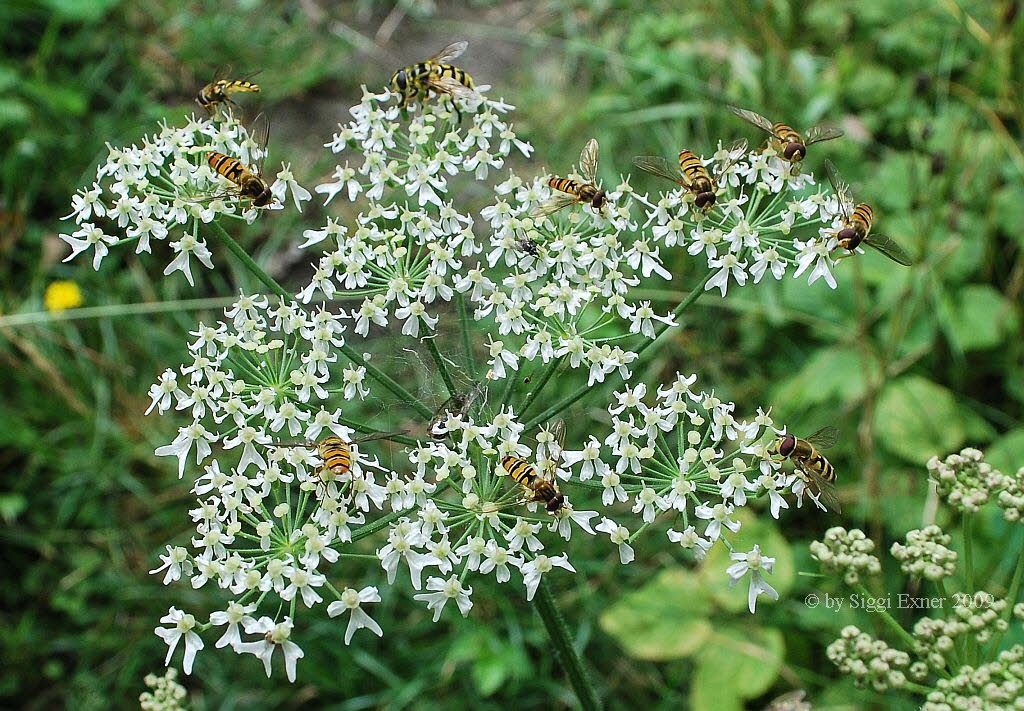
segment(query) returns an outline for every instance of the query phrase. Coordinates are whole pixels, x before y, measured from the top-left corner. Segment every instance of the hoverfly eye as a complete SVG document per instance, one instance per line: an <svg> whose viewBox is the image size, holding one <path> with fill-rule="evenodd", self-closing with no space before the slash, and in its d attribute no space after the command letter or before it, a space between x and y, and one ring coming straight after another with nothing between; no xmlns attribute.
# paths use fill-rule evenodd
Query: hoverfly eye
<svg viewBox="0 0 1024 711"><path fill-rule="evenodd" d="M407 79L405 70L401 70L396 73L393 79L393 84L401 91L405 91L407 84Z"/></svg>
<svg viewBox="0 0 1024 711"><path fill-rule="evenodd" d="M837 239L840 245L845 249L852 249L856 247L859 242L856 231L853 228L845 227L837 233Z"/></svg>
<svg viewBox="0 0 1024 711"><path fill-rule="evenodd" d="M786 434L783 438L779 446L779 453L783 456L788 456L794 450L796 441L794 436L790 434Z"/></svg>
<svg viewBox="0 0 1024 711"><path fill-rule="evenodd" d="M698 193L695 199L696 208L703 209L714 204L716 197L714 192L707 191L705 192Z"/></svg>
<svg viewBox="0 0 1024 711"><path fill-rule="evenodd" d="M803 159L806 154L806 149L803 143L788 143L784 149L783 153L786 160L795 162Z"/></svg>

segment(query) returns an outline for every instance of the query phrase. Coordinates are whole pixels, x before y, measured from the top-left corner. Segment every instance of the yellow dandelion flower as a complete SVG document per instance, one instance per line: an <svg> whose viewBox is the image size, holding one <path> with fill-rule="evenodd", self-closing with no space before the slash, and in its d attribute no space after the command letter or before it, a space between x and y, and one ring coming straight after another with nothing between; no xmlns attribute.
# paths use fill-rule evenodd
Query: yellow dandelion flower
<svg viewBox="0 0 1024 711"><path fill-rule="evenodd" d="M76 282L67 280L51 282L46 289L44 297L44 303L47 311L56 312L76 308L82 305L83 297L80 289Z"/></svg>

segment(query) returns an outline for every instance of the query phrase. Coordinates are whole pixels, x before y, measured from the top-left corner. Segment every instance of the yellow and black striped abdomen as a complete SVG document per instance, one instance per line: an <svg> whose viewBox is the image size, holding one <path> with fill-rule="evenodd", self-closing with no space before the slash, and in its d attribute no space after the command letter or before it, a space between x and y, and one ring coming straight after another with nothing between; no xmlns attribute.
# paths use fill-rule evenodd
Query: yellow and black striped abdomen
<svg viewBox="0 0 1024 711"><path fill-rule="evenodd" d="M210 152L208 155L208 162L210 166L215 172L231 181L237 185L241 185L242 176L247 172L246 166L238 159L222 153L216 152Z"/></svg>
<svg viewBox="0 0 1024 711"><path fill-rule="evenodd" d="M579 197L583 184L573 179L557 177L553 177L548 180L548 186L556 190L575 196Z"/></svg>
<svg viewBox="0 0 1024 711"><path fill-rule="evenodd" d="M260 92L260 86L250 81L242 80L232 80L223 82L222 90L224 93L249 92Z"/></svg>
<svg viewBox="0 0 1024 711"><path fill-rule="evenodd" d="M525 460L519 457L509 456L504 456L501 461L502 467L508 472L512 479L524 487L532 490L532 486L537 478L537 472L534 466Z"/></svg>
<svg viewBox="0 0 1024 711"><path fill-rule="evenodd" d="M863 231L862 237L866 237L870 231L873 221L873 209L866 203L861 203L856 206L850 219L851 226L860 227Z"/></svg>
<svg viewBox="0 0 1024 711"><path fill-rule="evenodd" d="M347 475L351 467L351 449L349 443L338 437L332 436L320 441L317 446L320 455L324 463L323 467L338 476Z"/></svg>
<svg viewBox="0 0 1024 711"><path fill-rule="evenodd" d="M710 175L699 157L690 150L685 149L679 152L678 158L680 169L683 173L692 183L701 178L710 180Z"/></svg>
<svg viewBox="0 0 1024 711"><path fill-rule="evenodd" d="M777 122L773 125L775 134L781 141L785 142L798 143L803 144L804 140L802 136L791 127L783 123Z"/></svg>
<svg viewBox="0 0 1024 711"><path fill-rule="evenodd" d="M471 77L465 70L450 64L435 64L432 69L438 77L448 77L468 88L474 88L474 83Z"/></svg>

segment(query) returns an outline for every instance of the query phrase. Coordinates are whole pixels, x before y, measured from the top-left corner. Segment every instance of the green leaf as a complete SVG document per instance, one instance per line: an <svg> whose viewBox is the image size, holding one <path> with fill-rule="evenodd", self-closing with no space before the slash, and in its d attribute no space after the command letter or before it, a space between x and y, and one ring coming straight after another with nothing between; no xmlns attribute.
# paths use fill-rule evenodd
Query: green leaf
<svg viewBox="0 0 1024 711"><path fill-rule="evenodd" d="M964 443L966 436L963 420L959 417L957 403L950 391L920 376L910 375L888 383L880 395L875 414L875 431L880 442L887 450L913 463L922 464L933 455L942 455L954 451Z"/></svg>
<svg viewBox="0 0 1024 711"><path fill-rule="evenodd" d="M1021 199L1021 185L1016 185L1002 187L994 192L992 202L996 221L1003 233L1014 238L1020 243L1024 244L1024 203Z"/></svg>
<svg viewBox="0 0 1024 711"><path fill-rule="evenodd" d="M1008 432L985 449L985 458L987 462L1004 473L1011 474L1015 473L1019 468L1024 467L1024 426Z"/></svg>
<svg viewBox="0 0 1024 711"><path fill-rule="evenodd" d="M748 625L734 627L718 625L713 633L701 648L698 667L694 675L691 691L692 708L696 711L742 708L740 700L754 698L766 692L776 680L784 658L785 646L782 634L779 630Z"/></svg>
<svg viewBox="0 0 1024 711"><path fill-rule="evenodd" d="M615 603L602 614L599 621L602 629L611 636L634 658L658 661L683 658L693 654L711 634L712 626L707 618L712 608L707 593L694 573L684 568L664 569L652 580Z"/></svg>
<svg viewBox="0 0 1024 711"><path fill-rule="evenodd" d="M972 284L945 293L940 304L940 314L944 330L954 346L962 352L995 347L1002 342L1005 333L1014 328L1017 320L1016 312L997 290L990 285Z"/></svg>
<svg viewBox="0 0 1024 711"><path fill-rule="evenodd" d="M864 391L867 380L865 376L866 368L860 353L853 349L834 347L820 349L811 355L796 374L785 381L776 389L772 400L778 407L790 412L798 411L825 402L836 402L840 404L858 399ZM876 371L877 366L873 360L866 365Z"/></svg>
<svg viewBox="0 0 1024 711"><path fill-rule="evenodd" d="M772 573L764 575L767 582L778 591L780 598L785 596L794 583L795 569L792 552L789 545L779 532L774 522L767 514L757 517L745 510L733 517L742 524L738 534L727 533L735 551L749 552L756 543L760 545L762 554L776 559ZM713 547L699 570L699 575L706 589L717 604L731 612L742 612L748 614L748 595L749 579L744 579L731 586L725 570L732 562L729 549L720 544ZM762 595L756 604L773 604L772 600Z"/></svg>

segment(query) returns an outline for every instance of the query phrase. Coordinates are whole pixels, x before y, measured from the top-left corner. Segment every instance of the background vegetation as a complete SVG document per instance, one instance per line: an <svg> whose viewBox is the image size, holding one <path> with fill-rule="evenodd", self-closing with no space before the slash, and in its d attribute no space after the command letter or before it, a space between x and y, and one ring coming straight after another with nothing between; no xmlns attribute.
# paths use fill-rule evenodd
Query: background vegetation
<svg viewBox="0 0 1024 711"><path fill-rule="evenodd" d="M193 108L192 95L220 64L261 71L262 105L273 121L272 156L290 160L300 181L312 188L329 164L321 145L358 96L359 84L382 85L396 67L426 57L454 38L471 41L462 65L517 106L516 129L539 149L539 164L567 165L591 134L601 141L605 180L628 168L632 154L709 148L718 138L755 135L724 108L735 102L803 128L825 118L844 127L848 138L816 147L811 166L830 156L880 214L880 226L921 259L915 269L903 270L872 254L843 264L837 291L795 280L752 287L700 302L651 368L651 380L676 369L693 372L748 412L763 403L800 432L834 422L845 435L835 454L846 526L862 526L883 546L927 515L924 461L970 444L983 447L996 467L1024 465L1024 385L1020 309L1024 278L1024 95L1024 22L1018 1L892 0L641 2L602 0L423 2L257 2L251 0L132 3L115 0L10 0L0 5L0 500L3 576L0 586L0 704L29 708L130 708L165 652L151 628L171 603L207 610L214 601L147 575L163 545L185 534L188 483L151 453L173 433L174 419L143 418L146 389L162 369L181 360L186 332L252 281L217 254L218 272L204 272L195 289L122 251L96 275L81 264L61 265L66 248L56 237L72 193L107 154L103 143L127 144ZM873 698L837 678L822 649L852 617L805 607L800 600L815 586L805 544L839 521L801 513L757 534L775 541L781 602L761 605L753 621L736 597L723 593L722 561L693 572L660 537L646 537L638 563L619 569L604 545L575 576L554 581L603 694L661 708L741 708L802 685L821 708L866 708ZM333 622L306 633L297 685L266 679L255 660L206 651L186 682L195 708L328 706L332 708L535 708L573 704L529 608L503 591L479 594L472 617L437 624L400 588L389 593L379 617L387 636L343 647ZM308 259L294 251L300 226L285 219L264 220L241 235L254 254L287 282L302 282ZM991 592L1003 592L1009 564L998 556L1007 530L995 519L979 530L978 565L991 572ZM47 314L41 302L46 285L62 278L79 282L89 311ZM440 388L412 359L408 376L427 398ZM886 699L884 708L911 707L908 699ZM315 207L302 224L320 224Z"/></svg>

